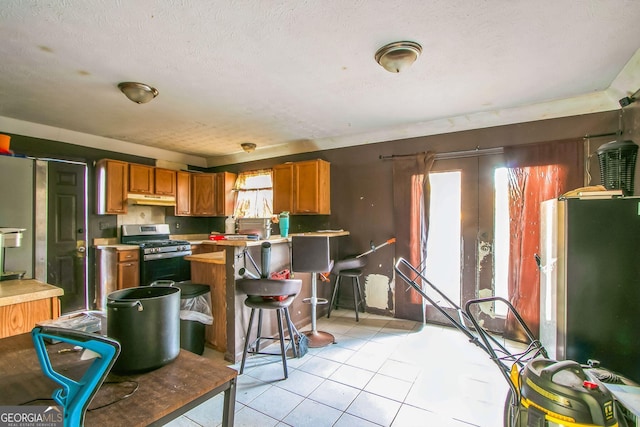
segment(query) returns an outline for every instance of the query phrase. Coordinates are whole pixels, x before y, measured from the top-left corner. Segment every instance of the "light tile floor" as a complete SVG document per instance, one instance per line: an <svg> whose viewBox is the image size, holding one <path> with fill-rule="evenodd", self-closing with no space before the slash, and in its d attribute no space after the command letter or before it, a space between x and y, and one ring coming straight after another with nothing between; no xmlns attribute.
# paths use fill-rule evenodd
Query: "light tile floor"
<svg viewBox="0 0 640 427"><path fill-rule="evenodd" d="M360 322L355 322L353 310L332 310L332 319L318 318L318 330L330 332L336 337L336 343L323 348L310 349L302 358L288 358L289 378L285 381L279 357L257 355L249 357L243 374L238 377L235 426L314 426L356 427L379 426L502 427L503 406L508 386L499 369L484 351L475 346L457 329L368 314L361 314ZM167 425L172 426L219 426L221 422L222 395L218 395ZM207 349L204 356L222 359L219 353ZM238 364L230 366L240 369Z"/></svg>

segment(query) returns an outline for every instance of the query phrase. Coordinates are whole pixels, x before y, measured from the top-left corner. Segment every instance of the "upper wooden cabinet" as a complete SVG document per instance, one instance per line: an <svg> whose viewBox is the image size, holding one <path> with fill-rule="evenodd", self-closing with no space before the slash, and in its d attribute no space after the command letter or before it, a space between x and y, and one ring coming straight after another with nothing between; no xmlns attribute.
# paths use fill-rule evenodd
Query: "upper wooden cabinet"
<svg viewBox="0 0 640 427"><path fill-rule="evenodd" d="M191 175L192 191L192 203L191 214L197 216L214 216L217 214L216 209L215 190L216 184L216 174L204 173L195 173Z"/></svg>
<svg viewBox="0 0 640 427"><path fill-rule="evenodd" d="M176 196L176 171L168 169L158 168L150 166L138 164L129 164L129 184L128 191L131 193Z"/></svg>
<svg viewBox="0 0 640 427"><path fill-rule="evenodd" d="M216 174L216 186L215 190L216 208L216 215L221 216L229 216L233 215L235 200L235 195L233 189L237 176L236 174L228 172L220 172Z"/></svg>
<svg viewBox="0 0 640 427"><path fill-rule="evenodd" d="M273 167L273 209L275 214L288 210L291 214L330 214L330 163L316 158L315 160L282 164Z"/></svg>
<svg viewBox="0 0 640 427"><path fill-rule="evenodd" d="M154 182L154 167L140 164L129 164L129 186L128 190L130 193L149 194L154 194L155 189Z"/></svg>
<svg viewBox="0 0 640 427"><path fill-rule="evenodd" d="M127 193L129 164L125 162L107 159L103 159L96 163L97 177L96 181L97 185L96 197L97 201L96 214L122 214L127 213Z"/></svg>
<svg viewBox="0 0 640 427"><path fill-rule="evenodd" d="M273 211L275 215L285 211L293 213L293 196L294 192L293 179L293 163L288 163L274 166L272 170L273 186Z"/></svg>
<svg viewBox="0 0 640 427"><path fill-rule="evenodd" d="M175 216L187 216L191 215L191 173L183 171L178 171L176 177L176 197Z"/></svg>
<svg viewBox="0 0 640 427"><path fill-rule="evenodd" d="M154 172L155 176L154 182L155 186L155 194L158 195L176 196L176 188L177 178L176 171L174 170L159 168L155 168Z"/></svg>

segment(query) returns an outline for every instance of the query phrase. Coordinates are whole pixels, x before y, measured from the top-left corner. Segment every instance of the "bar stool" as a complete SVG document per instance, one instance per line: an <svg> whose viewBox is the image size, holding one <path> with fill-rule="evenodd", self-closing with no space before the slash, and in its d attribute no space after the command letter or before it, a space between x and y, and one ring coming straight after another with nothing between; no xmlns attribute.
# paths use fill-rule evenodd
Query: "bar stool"
<svg viewBox="0 0 640 427"><path fill-rule="evenodd" d="M349 258L335 262L332 272L336 277L334 287L327 317L330 318L332 308L339 308L339 290L343 277L351 279L353 295L353 308L355 312L356 321L359 322L359 317L358 313L361 308L364 313L365 303L361 287L360 278L362 275L362 268L367 265L366 257Z"/></svg>
<svg viewBox="0 0 640 427"><path fill-rule="evenodd" d="M325 236L292 236L292 272L307 272L311 273L311 297L303 299L303 302L311 304L311 331L302 332L308 337L308 347L313 348L323 347L335 341L335 337L330 333L317 330L316 320L317 314L316 310L318 304L327 304L328 300L324 298L318 298L317 293L317 274L331 271L333 262L330 258L329 249L329 238Z"/></svg>
<svg viewBox="0 0 640 427"><path fill-rule="evenodd" d="M289 334L288 342L292 345L293 356L297 358L297 349L295 343L292 325L288 309L301 289L302 280L242 279L236 281L236 289L248 295L243 304L251 309L240 370L241 375L244 370L246 359L248 353L254 354L281 355L285 380L288 378L288 372L286 358L286 350L282 318L282 314L284 314ZM262 326L263 310L276 310L277 318L278 338L262 336ZM266 339L273 340L280 339L280 353L260 352L260 341ZM256 338L251 342L251 333L256 309L258 313L258 321Z"/></svg>

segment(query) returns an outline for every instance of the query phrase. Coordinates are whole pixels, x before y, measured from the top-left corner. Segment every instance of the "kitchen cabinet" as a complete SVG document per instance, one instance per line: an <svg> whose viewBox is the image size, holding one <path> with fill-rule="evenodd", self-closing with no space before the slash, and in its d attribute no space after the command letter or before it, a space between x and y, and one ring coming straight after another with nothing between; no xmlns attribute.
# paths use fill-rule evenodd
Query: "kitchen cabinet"
<svg viewBox="0 0 640 427"><path fill-rule="evenodd" d="M96 214L122 214L127 213L127 193L129 165L125 162L107 159L102 159L96 163L97 177L96 181L97 185L96 194L97 203L96 208Z"/></svg>
<svg viewBox="0 0 640 427"><path fill-rule="evenodd" d="M308 161L296 162L277 165L273 168L273 209L275 214L288 210L292 214L330 214L330 163L317 159Z"/></svg>
<svg viewBox="0 0 640 427"><path fill-rule="evenodd" d="M174 170L159 168L155 168L154 173L155 194L157 195L176 196L176 188L177 178L176 171Z"/></svg>
<svg viewBox="0 0 640 427"><path fill-rule="evenodd" d="M217 214L216 207L215 191L216 183L216 174L204 173L195 173L191 175L192 185L192 210L191 214L195 216L214 216Z"/></svg>
<svg viewBox="0 0 640 427"><path fill-rule="evenodd" d="M277 165L273 167L273 213L278 214L285 211L293 213L293 195L294 191L293 186L293 163L287 163L285 164Z"/></svg>
<svg viewBox="0 0 640 427"><path fill-rule="evenodd" d="M40 322L58 318L60 314L60 305L58 297L63 295L63 289L32 279L12 280L0 282L0 338L6 337L29 332Z"/></svg>
<svg viewBox="0 0 640 427"><path fill-rule="evenodd" d="M191 173L183 171L178 171L176 174L176 204L174 212L176 216L187 216L191 215Z"/></svg>
<svg viewBox="0 0 640 427"><path fill-rule="evenodd" d="M215 190L216 208L216 215L221 216L229 216L233 215L235 200L235 194L233 190L237 176L236 174L228 172L220 172L216 174L216 186Z"/></svg>
<svg viewBox="0 0 640 427"><path fill-rule="evenodd" d="M128 249L124 250L117 250L116 252L117 266L116 264L117 278L116 287L118 290L132 287L138 287L140 283L140 276L139 253L139 249Z"/></svg>
<svg viewBox="0 0 640 427"><path fill-rule="evenodd" d="M145 194L154 194L155 189L154 186L154 168L150 166L138 164L129 164L129 185L128 190L130 193Z"/></svg>

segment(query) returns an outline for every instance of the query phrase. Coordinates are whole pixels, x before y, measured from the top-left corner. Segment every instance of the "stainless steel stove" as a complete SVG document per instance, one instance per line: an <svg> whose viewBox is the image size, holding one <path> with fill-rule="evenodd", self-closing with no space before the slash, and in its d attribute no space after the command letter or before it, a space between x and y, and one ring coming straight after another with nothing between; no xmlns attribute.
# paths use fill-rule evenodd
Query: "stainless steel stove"
<svg viewBox="0 0 640 427"><path fill-rule="evenodd" d="M140 274L140 285L148 285L157 280L172 280L178 283L190 279L190 262L183 259L185 255L191 255L191 246L188 241L170 239L170 230L168 224L132 224L130 225L122 225L121 243L126 244L139 245L141 257Z"/></svg>

